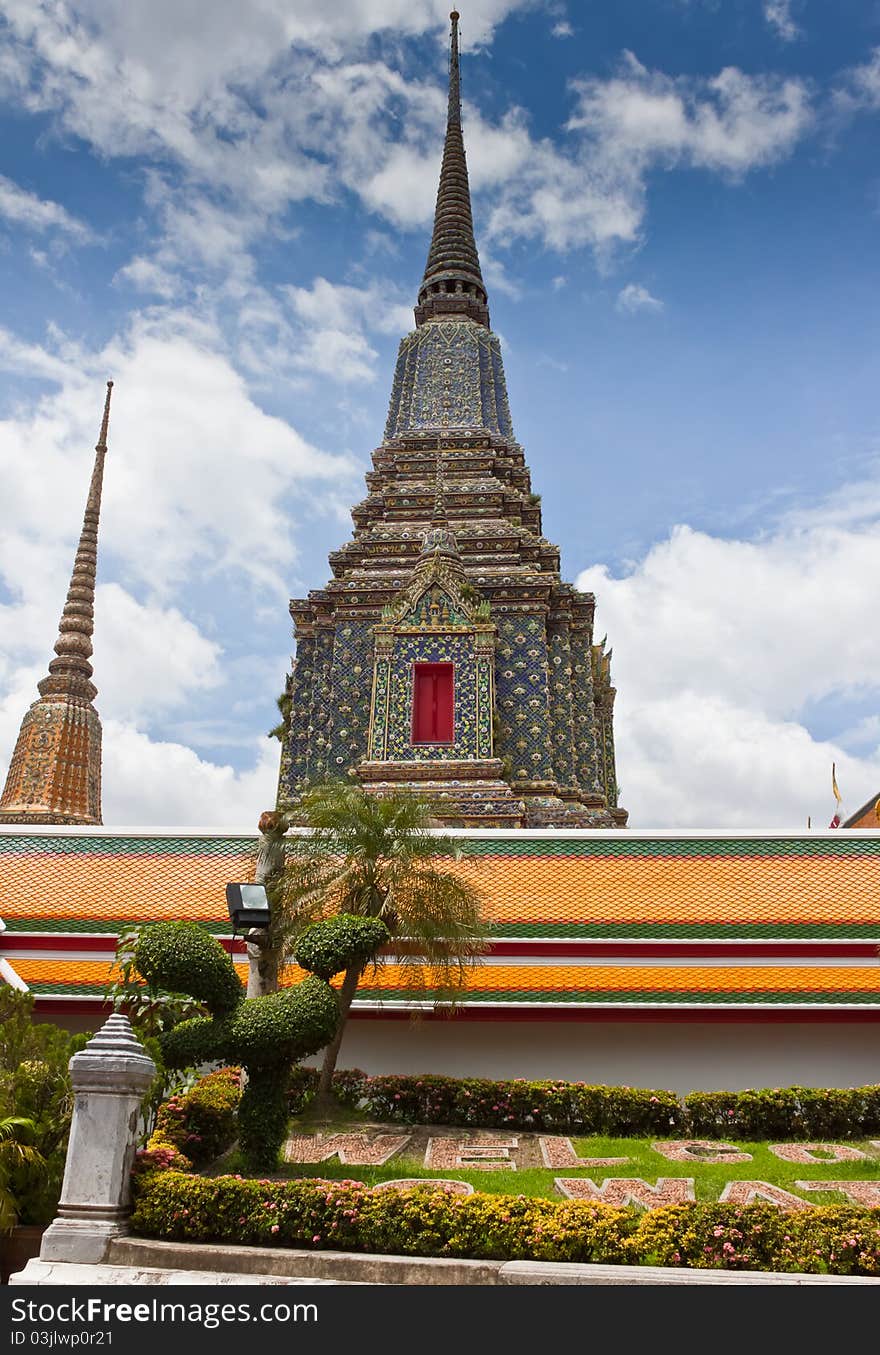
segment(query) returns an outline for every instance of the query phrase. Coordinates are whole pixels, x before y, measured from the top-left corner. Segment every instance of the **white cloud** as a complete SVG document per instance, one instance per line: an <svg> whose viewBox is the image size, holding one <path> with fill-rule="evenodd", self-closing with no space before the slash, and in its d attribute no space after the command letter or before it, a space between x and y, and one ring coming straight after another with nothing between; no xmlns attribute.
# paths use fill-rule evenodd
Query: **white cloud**
<svg viewBox="0 0 880 1355"><path fill-rule="evenodd" d="M156 718L171 708L177 707L222 683L222 646L207 637L175 607L163 607L152 601L143 605L117 583L100 584L96 592L97 644L96 670L100 676L100 708L110 717L119 719Z"/></svg>
<svg viewBox="0 0 880 1355"><path fill-rule="evenodd" d="M876 46L867 61L846 71L842 81L835 93L835 101L840 111L846 114L861 111L874 111L880 109L880 46Z"/></svg>
<svg viewBox="0 0 880 1355"><path fill-rule="evenodd" d="M521 114L510 114L495 136L505 135L509 156L509 176L501 185L488 221L490 237L500 242L535 237L560 252L588 244L602 257L617 244L638 242L645 214L646 180L651 169L683 167L721 173L733 180L788 156L810 126L812 117L806 83L796 78L750 75L730 66L712 78L674 77L645 68L632 53L626 53L618 72L610 78L588 77L571 83L577 105L566 126L569 142L531 141Z"/></svg>
<svg viewBox="0 0 880 1355"><path fill-rule="evenodd" d="M306 198L330 203L343 188L357 195L368 209L407 229L428 223L433 209L445 104L441 54L449 20L438 0L349 0L330 6L312 0L291 6L282 0L218 0L203 23L199 5L114 6L105 0L47 3L7 0L7 25L17 76L6 75L29 111L50 114L63 131L84 138L104 157L141 155L159 168L147 201L161 218L164 244L151 262L166 273L200 260L206 268L229 267L241 278L253 267L248 253L263 231L282 229L289 206ZM645 178L652 165L686 165L739 176L788 155L810 121L805 82L726 69L712 79L676 78L647 70L629 54L615 76L574 81L576 106L563 137L535 139L522 109L512 108L492 122L465 103L466 134L472 182L477 197L492 191L488 233L498 244L532 237L557 250L591 246L601 252L638 239L645 211ZM399 38L435 33L438 59L429 77L405 75L371 53L366 40L388 28ZM466 16L466 39L473 46L489 40L495 26L527 0L482 0ZM160 273L146 273L140 249L126 277L139 285L166 287Z"/></svg>
<svg viewBox="0 0 880 1355"><path fill-rule="evenodd" d="M573 36L574 30L570 22L563 20L554 24L551 29L551 35L556 38L561 39L569 38Z"/></svg>
<svg viewBox="0 0 880 1355"><path fill-rule="evenodd" d="M857 757L843 715L838 738L815 739L806 727L808 712L821 701L880 698L880 629L867 623L874 610L874 582L880 570L880 486L853 486L812 511L784 519L775 532L755 542L720 539L680 526L622 578L614 579L603 566L582 572L577 586L595 591L600 625L613 642L619 777L634 826L801 828L811 814L815 826L825 826L831 817L830 766L834 760L849 813L880 787L880 746L865 746Z"/></svg>
<svg viewBox="0 0 880 1355"><path fill-rule="evenodd" d="M797 78L746 74L735 67L726 67L714 78L678 79L645 68L632 53L626 53L619 74L606 82L593 77L575 82L579 107L569 123L571 129L581 131L601 147L605 156L617 161L630 156L642 170L653 162L678 163L738 175L777 161L789 153L810 123L809 97L805 83Z"/></svg>
<svg viewBox="0 0 880 1355"><path fill-rule="evenodd" d="M664 309L663 301L655 297L641 284L630 283L623 287L619 293L615 305L619 312L633 314L641 311L658 312Z"/></svg>
<svg viewBox="0 0 880 1355"><path fill-rule="evenodd" d="M126 283L143 292L154 294L165 300L171 300L175 294L177 284L172 274L156 262L141 256L135 256L128 264L118 271L114 278L114 283Z"/></svg>
<svg viewBox="0 0 880 1355"><path fill-rule="evenodd" d="M360 323L383 334L397 334L412 324L412 306L406 304L397 285L389 281L375 280L366 288L333 283L320 276L314 279L311 288L287 287L282 289L289 299L297 315L315 328L323 327L344 330L353 323Z"/></svg>
<svg viewBox="0 0 880 1355"><path fill-rule="evenodd" d="M764 17L782 41L792 42L801 36L801 29L792 16L792 0L765 0L764 7Z"/></svg>
<svg viewBox="0 0 880 1355"><path fill-rule="evenodd" d="M74 535L87 482L87 449L92 445L100 412L101 379L111 374L116 382L111 420L111 447L105 475L102 547L115 553L126 576L156 593L166 593L195 569L205 578L231 571L283 599L295 550L290 521L290 495L313 483L350 482L353 464L309 445L291 426L258 408L211 325L178 312L163 311L133 316L128 329L96 353L84 352L57 336L52 348L22 345L0 331L0 362L21 372L50 377L59 387L26 412L0 423L0 456L10 527L0 546L0 566L11 589L27 588L16 562L22 541L50 548L56 539Z"/></svg>
<svg viewBox="0 0 880 1355"><path fill-rule="evenodd" d="M0 217L24 229L41 233L57 231L79 243L87 243L94 239L93 233L87 225L72 215L61 205L53 201L43 199L23 188L4 175L0 175Z"/></svg>
<svg viewBox="0 0 880 1355"><path fill-rule="evenodd" d="M366 338L364 330L397 335L411 329L413 324L412 307L399 300L400 292L396 284L375 280L366 288L334 283L319 275L309 288L291 286L281 288L302 326L298 338L294 338L292 360L294 366L333 377L342 382L372 380L376 374L374 365L377 354Z"/></svg>
<svg viewBox="0 0 880 1355"><path fill-rule="evenodd" d="M190 748L178 743L154 740L130 724L105 719L103 733L103 817L106 824L113 827L142 825L227 827L255 829L261 810L275 806L280 747L275 739L253 740L254 763L250 769L238 773L230 766L203 760Z"/></svg>

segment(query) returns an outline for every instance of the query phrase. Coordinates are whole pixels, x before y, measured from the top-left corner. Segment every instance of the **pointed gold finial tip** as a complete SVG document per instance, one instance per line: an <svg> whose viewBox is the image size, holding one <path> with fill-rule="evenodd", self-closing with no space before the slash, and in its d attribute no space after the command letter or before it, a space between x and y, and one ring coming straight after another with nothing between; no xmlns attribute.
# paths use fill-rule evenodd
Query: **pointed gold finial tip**
<svg viewBox="0 0 880 1355"><path fill-rule="evenodd" d="M453 10L450 14L450 18L453 23L457 22L460 18L459 11Z"/></svg>

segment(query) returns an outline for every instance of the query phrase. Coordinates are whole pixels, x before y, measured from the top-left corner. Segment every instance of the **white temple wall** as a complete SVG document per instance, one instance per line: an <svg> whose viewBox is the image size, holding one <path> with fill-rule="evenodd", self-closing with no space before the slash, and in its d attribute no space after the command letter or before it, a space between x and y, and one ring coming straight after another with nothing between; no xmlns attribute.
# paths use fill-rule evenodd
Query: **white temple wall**
<svg viewBox="0 0 880 1355"><path fill-rule="evenodd" d="M511 1078L583 1080L589 1083L670 1089L682 1094L692 1090L740 1089L797 1085L842 1087L880 1083L880 1025L869 1023L780 1023L558 1022L521 1022L442 1020L409 1021L354 1018L347 1026L338 1063L339 1068L359 1067L369 1073L420 1073Z"/></svg>

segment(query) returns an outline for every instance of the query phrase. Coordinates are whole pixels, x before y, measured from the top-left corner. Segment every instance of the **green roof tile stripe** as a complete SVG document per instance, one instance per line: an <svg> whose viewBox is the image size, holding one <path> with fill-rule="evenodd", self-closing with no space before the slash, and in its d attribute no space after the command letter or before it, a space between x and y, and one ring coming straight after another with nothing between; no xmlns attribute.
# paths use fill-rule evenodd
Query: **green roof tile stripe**
<svg viewBox="0 0 880 1355"><path fill-rule="evenodd" d="M458 999L461 1005L481 1003L516 1003L600 1006L611 1003L665 1005L684 1003L696 1003L716 1005L771 1003L792 1003L810 1006L826 1006L833 1003L849 1006L880 1006L880 992L785 990L638 990L634 989L593 991L588 994L566 990L478 990L470 989ZM431 993L402 990L358 987L357 1001L433 1001Z"/></svg>
<svg viewBox="0 0 880 1355"><path fill-rule="evenodd" d="M695 839L642 839L622 833L613 839L531 839L459 840L464 855L479 857L554 856L572 856L580 858L612 858L787 857L837 858L851 856L880 857L880 839L740 839L709 838Z"/></svg>
<svg viewBox="0 0 880 1355"><path fill-rule="evenodd" d="M228 857L256 851L257 837L202 838L146 837L84 837L4 835L0 831L0 855L38 855L43 857L57 855L141 856Z"/></svg>
<svg viewBox="0 0 880 1355"><path fill-rule="evenodd" d="M489 930L488 935L497 939L592 940L643 940L647 941L710 940L857 940L864 939L880 941L880 906L878 906L878 920L871 923L812 924L808 923L715 924L675 923L626 924L622 923L588 924L549 922L545 924L506 924ZM6 921L6 933L47 933L62 936L86 933L100 933L116 936L122 929L156 919L123 918L67 919L42 916L38 917L19 917ZM199 925L212 934L228 936L230 929L229 919L219 919L215 921L197 920Z"/></svg>
<svg viewBox="0 0 880 1355"><path fill-rule="evenodd" d="M880 837L747 839L705 838L647 839L623 833L613 838L458 839L464 855L475 857L681 858L710 857L794 857L831 858L854 857L880 858ZM3 835L0 831L0 855L50 855L57 854L119 856L204 856L224 858L256 850L256 837L219 838L48 836Z"/></svg>
<svg viewBox="0 0 880 1355"><path fill-rule="evenodd" d="M699 990L605 990L588 995L562 990L470 990L459 1000L462 1006L492 1003L496 1005L518 1004L599 1007L611 1004L671 1006L678 1005L744 1006L789 1004L801 1007L826 1007L830 1005L850 1007L880 1007L880 994L845 991L773 990L726 990L722 992ZM105 990L102 984L34 982L28 986L35 996L78 996L101 997ZM357 1002L431 1002L432 995L405 989L359 989Z"/></svg>
<svg viewBox="0 0 880 1355"><path fill-rule="evenodd" d="M763 940L782 939L880 939L880 902L878 902L878 919L869 923L773 923L729 923L709 924L666 922L636 923L563 923L551 921L544 923L505 924L490 930L489 935L498 938L591 940L595 939L648 940L725 939Z"/></svg>

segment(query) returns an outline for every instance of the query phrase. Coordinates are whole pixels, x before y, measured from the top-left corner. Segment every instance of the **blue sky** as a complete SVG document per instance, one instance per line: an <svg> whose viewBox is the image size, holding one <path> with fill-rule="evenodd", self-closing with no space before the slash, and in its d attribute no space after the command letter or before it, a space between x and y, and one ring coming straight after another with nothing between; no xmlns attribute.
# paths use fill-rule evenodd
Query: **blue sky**
<svg viewBox="0 0 880 1355"><path fill-rule="evenodd" d="M597 592L597 626L614 647L620 780L633 827L823 827L831 816L830 765L835 760L846 812L880 790L880 529L880 430L878 424L880 5L857 0L598 0L578 4L477 0L461 7L464 119L478 239L495 327L503 341L512 411L566 576ZM105 823L250 824L273 797L278 745L265 739L292 649L286 601L327 581L326 555L346 538L371 451L381 439L396 345L408 326L427 251L444 121L448 8L431 0L198 0L117 6L110 0L3 0L0 18L0 458L7 507L0 549L0 773L49 657L72 560L107 376L116 379L102 529L94 666L105 735Z"/></svg>

